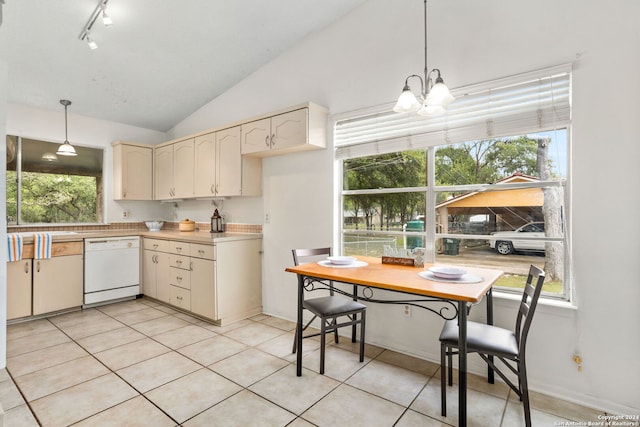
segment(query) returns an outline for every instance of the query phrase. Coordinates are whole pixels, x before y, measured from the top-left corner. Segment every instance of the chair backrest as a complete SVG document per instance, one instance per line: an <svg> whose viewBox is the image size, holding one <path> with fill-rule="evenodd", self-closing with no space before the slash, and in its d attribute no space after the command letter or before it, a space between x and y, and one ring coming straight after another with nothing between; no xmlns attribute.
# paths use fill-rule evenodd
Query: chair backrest
<svg viewBox="0 0 640 427"><path fill-rule="evenodd" d="M324 259L329 256L331 256L332 252L330 247L325 247L323 248L301 249L293 249L292 251L294 263L297 266L305 263L317 261ZM333 281L328 281L328 286L329 292L333 297L334 293ZM324 281L325 285L327 282Z"/></svg>
<svg viewBox="0 0 640 427"><path fill-rule="evenodd" d="M518 341L520 353L520 358L524 357L527 337L545 278L545 272L541 269L531 264L520 305L516 323L515 333Z"/></svg>
<svg viewBox="0 0 640 427"><path fill-rule="evenodd" d="M311 262L311 257L315 260L319 260L328 256L331 256L331 247L326 247L324 248L302 249L293 249L292 251L294 262L296 266L300 265L302 263Z"/></svg>

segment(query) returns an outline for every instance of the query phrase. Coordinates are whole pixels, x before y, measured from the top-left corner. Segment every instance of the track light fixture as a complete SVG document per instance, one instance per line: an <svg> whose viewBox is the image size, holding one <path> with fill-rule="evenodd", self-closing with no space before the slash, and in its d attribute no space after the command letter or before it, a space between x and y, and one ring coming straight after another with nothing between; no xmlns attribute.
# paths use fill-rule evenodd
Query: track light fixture
<svg viewBox="0 0 640 427"><path fill-rule="evenodd" d="M413 74L406 78L402 92L396 104L392 110L396 112L417 112L418 115L427 116L441 114L445 112L445 106L454 101L455 99L450 93L442 77L439 69L433 69L428 72L427 61L427 0L424 0L424 38L425 42L424 67L424 80L421 76ZM409 85L409 80L416 77L420 82L420 90L419 97L416 97Z"/></svg>
<svg viewBox="0 0 640 427"><path fill-rule="evenodd" d="M102 10L102 18L104 26L107 27L111 26L113 23L113 22L111 18L106 12L106 5L107 4L103 3L101 8Z"/></svg>
<svg viewBox="0 0 640 427"><path fill-rule="evenodd" d="M88 45L92 50L97 48L97 45L90 36L90 33L95 23L99 16L102 16L102 21L105 27L109 27L114 23L110 17L106 12L107 4L109 0L100 0L98 4L89 18L79 36L79 39L87 42Z"/></svg>

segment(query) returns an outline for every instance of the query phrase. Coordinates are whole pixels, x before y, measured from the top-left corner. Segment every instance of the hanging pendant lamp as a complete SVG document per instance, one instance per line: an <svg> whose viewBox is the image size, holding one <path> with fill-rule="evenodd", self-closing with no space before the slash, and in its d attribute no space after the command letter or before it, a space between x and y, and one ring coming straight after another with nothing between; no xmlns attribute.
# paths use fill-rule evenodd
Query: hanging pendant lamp
<svg viewBox="0 0 640 427"><path fill-rule="evenodd" d="M64 143L59 146L56 154L64 156L77 156L77 154L74 147L69 143L68 138L67 115L67 106L71 105L71 101L67 100L60 100L60 103L64 106L65 110L65 139Z"/></svg>
<svg viewBox="0 0 640 427"><path fill-rule="evenodd" d="M433 69L428 72L427 61L427 0L424 0L424 74L424 78L418 75L412 74L406 78L402 92L393 110L398 113L409 112L417 112L418 115L425 116L443 114L447 105L455 100L444 83L441 73L439 69ZM416 78L420 80L420 92L418 97L414 94L409 85L409 79ZM431 78L435 74L435 81Z"/></svg>

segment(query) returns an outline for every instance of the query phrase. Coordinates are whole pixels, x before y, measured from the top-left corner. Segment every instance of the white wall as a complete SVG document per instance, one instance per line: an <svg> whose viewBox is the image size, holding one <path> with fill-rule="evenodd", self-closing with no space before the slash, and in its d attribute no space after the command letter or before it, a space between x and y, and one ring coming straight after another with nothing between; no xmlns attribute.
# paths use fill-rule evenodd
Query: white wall
<svg viewBox="0 0 640 427"><path fill-rule="evenodd" d="M123 124L90 118L78 115L72 113L73 103L68 110L68 127L69 141L74 145L100 148L104 148L104 188L107 199L105 209L105 222L134 222L152 219L170 220L170 206L155 202L133 201L113 201L113 177L112 166L113 162L111 142L118 140L130 141L153 144L166 141L166 137L164 133ZM65 138L64 117L64 110L62 106L56 111L39 109L17 104L9 104L7 111L7 134L53 142L63 142ZM124 210L131 212L131 217L125 220L121 217Z"/></svg>
<svg viewBox="0 0 640 427"><path fill-rule="evenodd" d="M0 369L6 368L6 347L4 344L6 341L6 296L6 276L7 270L5 262L0 262L0 293L3 297L0 304ZM7 67L5 61L0 61L0 137L5 139L6 129L5 117L6 113L7 79ZM0 203L0 242L6 242L6 203ZM0 194L6 194L6 166L6 162L2 162L2 167L0 167L0 176L5 178L0 178ZM0 247L0 259L7 259L7 246L3 243ZM6 158L6 144L0 144L0 159Z"/></svg>
<svg viewBox="0 0 640 427"><path fill-rule="evenodd" d="M542 0L535 2L492 0L437 1L430 2L429 39L430 67L440 68L449 87L457 87L562 63L574 62L573 89L573 140L571 170L572 195L571 212L574 281L578 310L541 307L531 332L528 359L531 389L618 413L637 414L640 410L640 309L640 283L633 267L640 259L640 229L633 219L638 208L640 109L640 67L639 2L620 0L598 2ZM315 101L336 113L392 102L398 95L405 77L423 69L422 2L417 0L372 0L326 29L311 36L185 120L171 131L171 138L307 101ZM328 150L264 159L264 198L249 203L256 212L269 212L272 221L264 225L264 306L267 313L293 319L295 310L295 277L283 272L291 262L290 248L333 243L332 150ZM411 319L403 318L398 308L369 305L367 341L437 361L438 348L437 335L443 322L428 312L415 313ZM507 300L496 302L497 323L511 328L515 305ZM583 359L583 370L579 373L571 358L578 351ZM475 360L471 368L483 372ZM474 317L483 314L474 308Z"/></svg>

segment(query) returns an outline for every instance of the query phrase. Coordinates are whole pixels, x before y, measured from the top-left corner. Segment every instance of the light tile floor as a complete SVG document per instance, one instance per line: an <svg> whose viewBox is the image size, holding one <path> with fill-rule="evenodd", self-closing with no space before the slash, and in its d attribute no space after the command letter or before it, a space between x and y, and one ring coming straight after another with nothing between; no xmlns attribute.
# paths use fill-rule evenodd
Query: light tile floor
<svg viewBox="0 0 640 427"><path fill-rule="evenodd" d="M294 323L262 314L224 327L218 327L144 298L7 326L7 370L0 370L0 402L4 409L6 426L224 426L441 426L457 424L457 387L448 388L448 417L440 417L439 370L438 365L367 344L364 364L358 362L356 345L344 338L339 345L330 344L327 350L325 375L318 375L319 345L317 340L304 340L303 377L295 377L295 357L291 352ZM504 384L489 385L480 377L470 376L468 399L469 426L524 426L521 404ZM551 426L573 421L596 420L599 412L533 393L533 426Z"/></svg>

